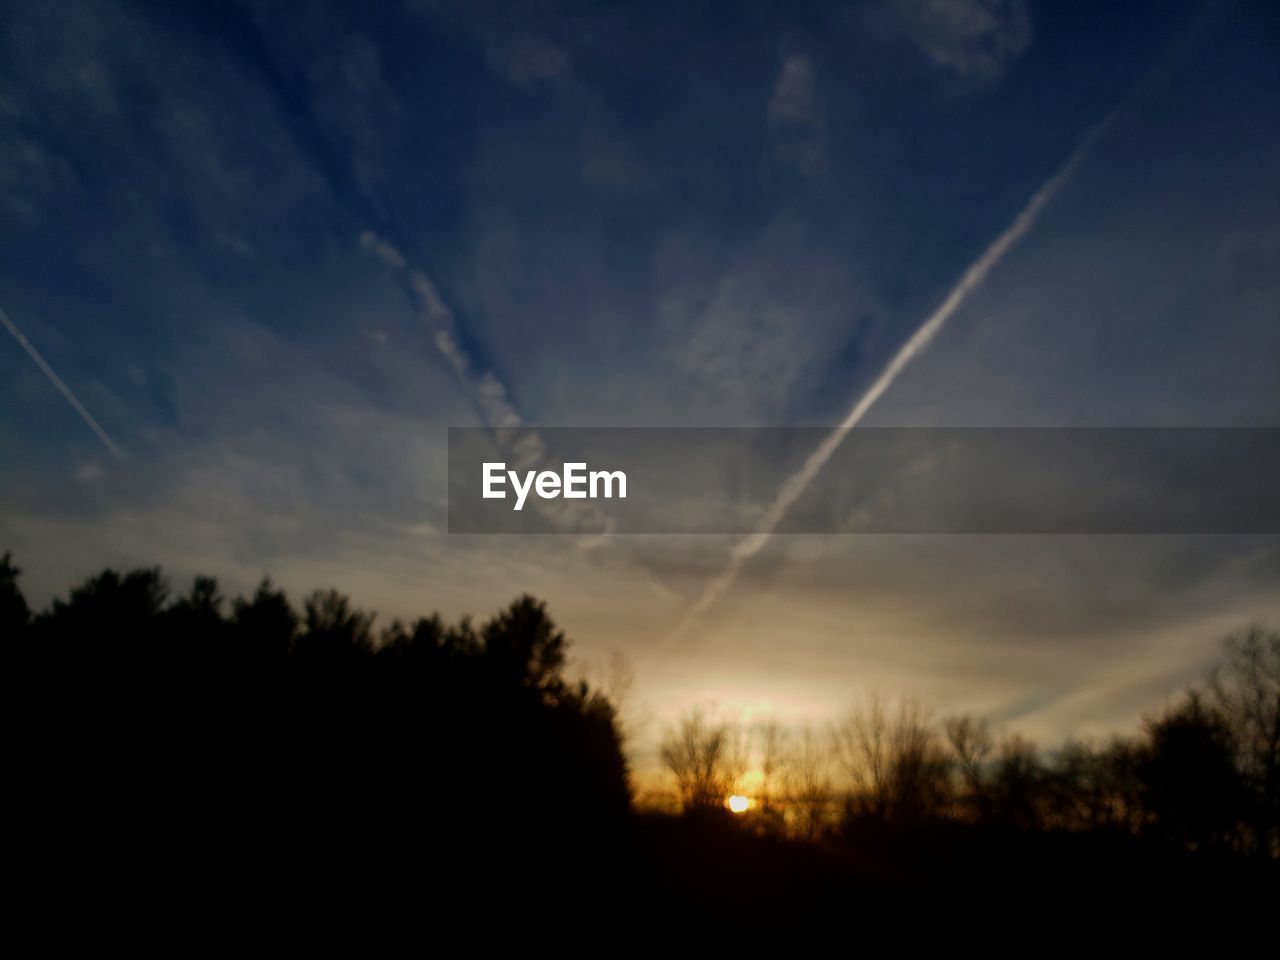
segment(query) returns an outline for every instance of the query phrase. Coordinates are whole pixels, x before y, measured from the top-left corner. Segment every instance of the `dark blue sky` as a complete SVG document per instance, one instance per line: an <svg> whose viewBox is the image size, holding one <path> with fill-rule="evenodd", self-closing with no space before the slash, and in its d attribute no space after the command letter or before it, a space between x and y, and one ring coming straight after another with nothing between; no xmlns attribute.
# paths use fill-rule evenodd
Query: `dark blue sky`
<svg viewBox="0 0 1280 960"><path fill-rule="evenodd" d="M268 570L296 589L333 581L385 614L488 609L521 588L546 594L589 652L620 646L640 659L723 560L724 542L654 538L583 552L557 538L475 542L443 535L445 428L514 416L542 425L826 424L838 421L899 347L1099 120L1115 111L1113 124L1033 227L874 410L872 422L906 424L1280 425L1280 7L1272 3L1038 3L1019 0L886 0L840 4L337 3L0 2L0 306L126 455L116 459L10 335L0 341L0 532L38 602L101 564L164 563L180 576L206 570L238 589ZM878 680L996 709L1033 701L1053 734L1077 722L1066 704L1105 675L1128 678L1083 716L1121 723L1210 654L1213 629L1278 610L1275 539L1044 542L1009 544L790 538L764 552L685 658L653 664L641 684L663 715L698 694L801 711L836 697L823 686ZM1116 659L1071 657L1084 645ZM931 677L967 675L960 691Z"/></svg>

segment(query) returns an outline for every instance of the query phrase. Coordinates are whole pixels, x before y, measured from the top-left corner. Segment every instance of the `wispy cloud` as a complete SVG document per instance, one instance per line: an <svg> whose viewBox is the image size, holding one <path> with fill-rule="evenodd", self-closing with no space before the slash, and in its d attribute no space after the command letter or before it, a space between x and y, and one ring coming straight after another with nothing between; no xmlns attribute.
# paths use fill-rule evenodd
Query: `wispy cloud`
<svg viewBox="0 0 1280 960"><path fill-rule="evenodd" d="M769 120L774 123L814 123L816 115L813 68L809 58L801 55L788 57L779 73L767 109Z"/></svg>
<svg viewBox="0 0 1280 960"><path fill-rule="evenodd" d="M986 82L998 80L1009 64L1024 53L1031 41L1030 17L1024 0L890 0L884 12L894 29L924 54L935 67L957 77Z"/></svg>
<svg viewBox="0 0 1280 960"><path fill-rule="evenodd" d="M825 156L825 118L818 99L812 61L809 56L796 54L787 58L779 73L767 106L767 114L776 153L779 159L810 175L817 173L823 164Z"/></svg>
<svg viewBox="0 0 1280 960"><path fill-rule="evenodd" d="M122 450L100 425L26 337L13 323L5 311L0 308L0 321L54 386L65 398L86 424L97 436L111 454L118 459L123 459L124 455Z"/></svg>

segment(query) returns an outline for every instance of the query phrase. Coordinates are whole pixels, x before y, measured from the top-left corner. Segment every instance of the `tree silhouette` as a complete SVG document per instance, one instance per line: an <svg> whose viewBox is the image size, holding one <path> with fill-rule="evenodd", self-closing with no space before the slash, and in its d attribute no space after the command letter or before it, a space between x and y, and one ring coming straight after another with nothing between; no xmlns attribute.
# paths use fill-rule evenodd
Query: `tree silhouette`
<svg viewBox="0 0 1280 960"><path fill-rule="evenodd" d="M31 626L41 654L62 659L69 669L86 671L128 666L133 671L144 669L184 652L179 645L164 643L168 636L162 617L168 595L168 585L157 568L134 570L122 575L112 570L105 570L72 590L66 600L55 598L48 609L36 616Z"/></svg>
<svg viewBox="0 0 1280 960"><path fill-rule="evenodd" d="M111 857L157 866L177 843L191 866L229 860L258 865L242 884L281 882L292 889L334 892L407 857L451 878L459 892L489 872L482 849L501 859L509 881L520 878L529 908L566 893L606 910L629 845L630 780L613 704L600 691L562 676L569 642L541 602L524 595L476 630L467 619L450 626L434 615L374 634L374 618L334 589L310 594L300 617L283 592L264 579L252 595L227 602L214 579L201 577L172 601L159 570L105 571L80 584L31 620L17 584L17 569L7 555L0 570L0 614L5 617L11 664L20 671L26 715L46 718L29 727L17 760L30 824L52 823L69 856L127 838L128 851L112 850Z"/></svg>
<svg viewBox="0 0 1280 960"><path fill-rule="evenodd" d="M547 615L545 605L527 594L519 598L487 624L481 631L483 657L488 665L503 682L525 687L553 692L561 683L561 671L565 662L565 636L555 626Z"/></svg>
<svg viewBox="0 0 1280 960"><path fill-rule="evenodd" d="M218 664L231 654L228 640L229 626L223 615L224 598L219 591L216 580L208 577L196 577L189 592L174 602L165 612L166 628L187 648L183 653L191 658L196 658L209 664Z"/></svg>
<svg viewBox="0 0 1280 960"><path fill-rule="evenodd" d="M18 584L19 571L7 553L0 562L0 622L5 629L6 689L15 716L8 759L17 850L32 873L118 863L176 889L196 876L226 876L257 897L339 901L396 881L420 898L429 881L435 905L479 904L543 924L569 904L619 922L649 903L655 916L732 916L746 924L781 923L839 908L870 887L986 890L1025 877L1028 886L1140 882L1265 889L1275 878L1277 636L1258 627L1229 637L1220 669L1134 736L1099 745L1074 740L1042 753L1015 732L996 738L981 718L953 717L936 724L916 702L874 698L857 705L829 730L765 720L750 738L735 724L693 709L663 735L659 752L687 817L669 818L634 810L619 709L626 671L607 689L564 675L571 643L543 602L524 594L479 624L432 615L374 630L375 618L334 589L311 593L299 612L269 579L230 603L212 578L198 577L173 600L160 570L102 571L32 616ZM735 819L723 809L726 797L758 783L755 812ZM119 879L104 873L94 881L103 890Z"/></svg>
<svg viewBox="0 0 1280 960"><path fill-rule="evenodd" d="M891 715L883 699L875 694L863 703L854 705L833 729L832 735L835 752L853 787L848 806L853 813L875 819L917 820L935 816L948 804L950 793L950 768L939 739L919 704L909 699L901 701L895 714Z"/></svg>
<svg viewBox="0 0 1280 960"><path fill-rule="evenodd" d="M788 733L776 719L768 719L757 726L756 733L760 756L758 765L761 777L756 796L758 807L757 819L764 832L774 835L780 834L785 828L786 805L790 792L788 780L789 740Z"/></svg>
<svg viewBox="0 0 1280 960"><path fill-rule="evenodd" d="M1245 788L1233 761L1236 748L1231 731L1223 717L1207 705L1198 693L1192 693L1184 702L1160 718L1148 722L1150 744L1140 769L1148 809L1154 821L1154 828L1167 837L1197 849L1214 849L1228 846L1244 812Z"/></svg>
<svg viewBox="0 0 1280 960"><path fill-rule="evenodd" d="M1224 643L1224 660L1210 675L1208 687L1211 701L1231 732L1236 751L1237 764L1249 796L1248 820L1251 826L1250 847L1261 856L1280 857L1280 631L1268 631L1257 624L1227 638Z"/></svg>
<svg viewBox="0 0 1280 960"><path fill-rule="evenodd" d="M238 598L233 602L231 622L233 639L239 655L249 661L282 663L292 649L299 627L299 619L283 592L275 589L269 579L263 578L250 599Z"/></svg>
<svg viewBox="0 0 1280 960"><path fill-rule="evenodd" d="M944 722L945 737L958 765L961 782L961 795L969 808L968 812L971 817L981 819L989 814L989 798L987 766L994 744L986 719L967 716L948 717Z"/></svg>
<svg viewBox="0 0 1280 960"><path fill-rule="evenodd" d="M375 615L352 608L348 598L334 589L314 591L304 602L303 630L294 643L293 653L301 660L334 665L365 657L373 652L374 644L371 630Z"/></svg>
<svg viewBox="0 0 1280 960"><path fill-rule="evenodd" d="M1011 734L1003 739L997 747L992 780L993 814L1000 823L1025 829L1033 829L1041 824L1041 814L1039 800L1044 774L1035 745L1021 735Z"/></svg>
<svg viewBox="0 0 1280 960"><path fill-rule="evenodd" d="M30 610L17 582L21 572L12 562L12 554L6 552L0 559L0 632L12 642L23 636L30 619Z"/></svg>
<svg viewBox="0 0 1280 960"><path fill-rule="evenodd" d="M829 772L830 754L818 733L808 725L803 725L793 740L785 765L784 781L786 785L786 797L795 814L799 835L811 840L820 837L827 825L832 786Z"/></svg>
<svg viewBox="0 0 1280 960"><path fill-rule="evenodd" d="M740 742L734 730L725 722L713 723L708 721L701 710L695 709L681 719L677 727L667 731L660 747L661 760L675 778L681 804L684 810L703 813L719 809L734 789L737 780L743 772L744 760Z"/></svg>

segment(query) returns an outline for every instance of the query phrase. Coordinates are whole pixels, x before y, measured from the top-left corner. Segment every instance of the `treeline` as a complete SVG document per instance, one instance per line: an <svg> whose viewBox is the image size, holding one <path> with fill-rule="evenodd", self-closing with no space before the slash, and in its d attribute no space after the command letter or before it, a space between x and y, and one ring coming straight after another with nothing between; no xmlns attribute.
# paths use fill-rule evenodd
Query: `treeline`
<svg viewBox="0 0 1280 960"><path fill-rule="evenodd" d="M616 696L566 674L569 642L541 602L524 595L482 623L428 617L375 629L375 618L333 590L316 591L297 606L267 580L248 596L226 598L208 577L175 595L158 569L101 572L33 613L9 555L0 560L0 621L10 866L30 890L145 905L146 917L194 899L221 911L370 907L427 912L436 921L478 913L543 925L566 915L599 923L708 921L745 926L784 926L841 916L859 896L910 889L1036 891L1133 885L1245 891L1275 884L1280 637L1258 628L1232 637L1216 674L1134 737L1102 745L1070 744L1048 755L1016 737L995 737L983 721L960 717L933 723L915 704L868 700L831 727L788 730L773 722L747 730L694 714L668 733L661 748L688 815L668 818L634 810ZM735 792L755 802L743 817L723 809Z"/></svg>
<svg viewBox="0 0 1280 960"><path fill-rule="evenodd" d="M10 793L34 877L65 884L68 862L90 875L122 869L155 881L230 870L237 888L271 896L306 890L385 896L404 870L468 897L499 873L524 899L537 903L553 873L588 900L630 857L630 784L615 708L605 692L565 675L569 642L540 602L524 595L483 623L446 623L436 615L375 630L374 618L334 590L316 591L297 608L266 579L252 595L227 599L209 577L174 597L159 569L98 573L34 614L19 589L19 571L7 554L0 563L0 629L3 645Z"/></svg>
<svg viewBox="0 0 1280 960"><path fill-rule="evenodd" d="M744 794L752 805L742 820L764 834L865 842L869 836L941 823L972 825L986 830L1104 834L1135 838L1202 853L1280 859L1280 633L1253 626L1225 639L1221 664L1166 711L1146 719L1141 733L1100 743L1073 740L1047 753L1016 733L996 737L986 719L965 715L934 721L916 701L868 697L833 724L788 729L773 721L746 728L693 711L665 734L660 752L685 812L719 812L729 795Z"/></svg>

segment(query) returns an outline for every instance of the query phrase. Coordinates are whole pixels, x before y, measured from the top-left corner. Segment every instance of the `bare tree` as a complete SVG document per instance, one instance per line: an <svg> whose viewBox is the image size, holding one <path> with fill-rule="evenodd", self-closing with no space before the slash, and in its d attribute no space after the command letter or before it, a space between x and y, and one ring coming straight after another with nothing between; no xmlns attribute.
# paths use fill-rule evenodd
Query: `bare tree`
<svg viewBox="0 0 1280 960"><path fill-rule="evenodd" d="M1143 748L1134 738L1115 737L1101 752L1098 762L1099 791L1102 799L1102 809L1099 826L1135 833L1142 827L1145 817L1144 797L1140 774L1143 757Z"/></svg>
<svg viewBox="0 0 1280 960"><path fill-rule="evenodd" d="M757 725L755 733L759 749L759 768L761 775L760 785L757 792L758 818L761 825L767 832L776 832L782 829L784 821L785 780L786 756L788 745L787 731L773 717Z"/></svg>
<svg viewBox="0 0 1280 960"><path fill-rule="evenodd" d="M1071 830L1095 829L1102 820L1104 807L1100 771L1100 755L1093 745L1086 741L1070 738L1055 753L1047 773L1046 793L1047 813L1056 827Z"/></svg>
<svg viewBox="0 0 1280 960"><path fill-rule="evenodd" d="M891 792L894 815L901 819L916 819L937 816L945 810L950 800L950 766L947 755L927 714L916 700L904 700L900 706L896 720L891 729Z"/></svg>
<svg viewBox="0 0 1280 960"><path fill-rule="evenodd" d="M1040 820L1040 793L1043 773L1037 749L1033 743L1018 734L1010 734L1002 740L997 750L992 787L993 799L999 815L1007 822L1026 828L1038 827Z"/></svg>
<svg viewBox="0 0 1280 960"><path fill-rule="evenodd" d="M1254 625L1224 640L1224 662L1212 671L1209 681L1209 691L1212 702L1229 726L1237 749L1237 765L1252 796L1252 845L1258 853L1280 856L1280 632Z"/></svg>
<svg viewBox="0 0 1280 960"><path fill-rule="evenodd" d="M596 689L612 706L615 714L615 724L622 739L627 742L633 742L651 718L647 710L637 703L634 696L635 672L631 661L623 654L615 650L611 652L606 662L602 665L597 661L582 661L577 666L577 684L585 683Z"/></svg>
<svg viewBox="0 0 1280 960"><path fill-rule="evenodd" d="M857 812L875 817L885 817L889 804L889 785L890 745L889 723L883 697L873 693L861 704L855 704L832 729L833 752L851 784L851 805Z"/></svg>
<svg viewBox="0 0 1280 960"><path fill-rule="evenodd" d="M797 833L808 839L814 839L821 834L826 824L832 788L830 776L830 755L826 744L807 723L799 731L792 744L786 769L787 799L796 819Z"/></svg>
<svg viewBox="0 0 1280 960"><path fill-rule="evenodd" d="M706 810L719 807L735 787L745 768L746 758L744 742L738 730L725 722L709 722L699 708L684 716L675 729L668 729L661 743L660 754L663 763L674 775L683 810L689 811Z"/></svg>
<svg viewBox="0 0 1280 960"><path fill-rule="evenodd" d="M956 761L967 800L974 815L980 818L987 813L987 774L986 765L994 747L994 742L986 719L965 715L947 717L943 725L946 738Z"/></svg>
<svg viewBox="0 0 1280 960"><path fill-rule="evenodd" d="M873 694L863 705L855 705L833 729L832 740L836 756L852 784L851 807L855 812L880 818L892 817L906 819L938 815L949 799L949 761L926 714L916 700L906 699L900 703L895 715L891 718L882 698Z"/></svg>

